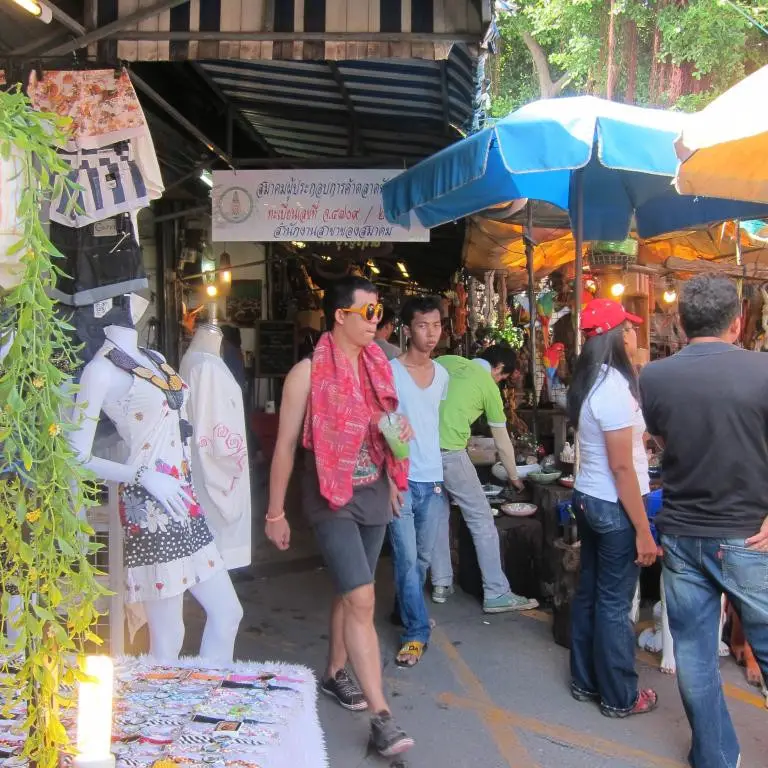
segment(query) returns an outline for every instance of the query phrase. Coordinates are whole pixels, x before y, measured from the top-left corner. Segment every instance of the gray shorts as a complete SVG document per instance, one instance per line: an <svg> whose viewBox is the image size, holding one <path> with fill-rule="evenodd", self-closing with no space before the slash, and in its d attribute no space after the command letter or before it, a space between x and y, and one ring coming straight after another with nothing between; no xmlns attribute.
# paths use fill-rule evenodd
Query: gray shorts
<svg viewBox="0 0 768 768"><path fill-rule="evenodd" d="M374 582L376 567L387 529L386 525L363 526L348 518L338 518L318 522L313 527L320 552L333 581L337 594L345 595L357 588Z"/></svg>

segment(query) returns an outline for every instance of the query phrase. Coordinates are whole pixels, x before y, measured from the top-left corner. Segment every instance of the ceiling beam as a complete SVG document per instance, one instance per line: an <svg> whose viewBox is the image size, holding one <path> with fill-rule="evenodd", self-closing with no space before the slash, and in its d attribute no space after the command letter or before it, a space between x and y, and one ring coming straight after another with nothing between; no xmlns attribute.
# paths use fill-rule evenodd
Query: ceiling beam
<svg viewBox="0 0 768 768"><path fill-rule="evenodd" d="M297 157L253 158L234 158L233 163L237 169L280 168L377 168L403 170L410 165L414 165L418 161L410 161L401 157L387 156L347 157L335 156Z"/></svg>
<svg viewBox="0 0 768 768"><path fill-rule="evenodd" d="M134 72L134 71L129 70L130 77L135 87L153 101L175 121L197 139L212 153L216 155L231 168L232 166L232 158L225 151L221 149L204 134L190 121L143 80Z"/></svg>
<svg viewBox="0 0 768 768"><path fill-rule="evenodd" d="M208 86L217 96L225 106L233 110L232 116L238 123L248 136L271 157L277 156L275 150L232 102L213 79L199 63L195 62L189 62L195 71L205 82Z"/></svg>
<svg viewBox="0 0 768 768"><path fill-rule="evenodd" d="M134 25L180 5L189 2L189 0L161 0L152 5L141 8L134 12L65 43L45 52L47 57L63 56L104 39L116 37L123 40L122 35L126 33L125 28Z"/></svg>
<svg viewBox="0 0 768 768"><path fill-rule="evenodd" d="M66 44L61 40L62 36L61 30L57 28L50 32L46 35L29 42L10 51L9 55L14 56L19 56L35 51L41 52L52 44L56 43L60 45ZM50 9L54 20L71 32L79 36L86 34L87 30L84 26L59 8L49 0L40 0L40 3Z"/></svg>
<svg viewBox="0 0 768 768"><path fill-rule="evenodd" d="M347 108L349 119L349 155L365 154L365 146L360 133L358 116L353 101L344 81L343 77L337 63L329 60L326 63L330 70L332 76L338 87L343 100Z"/></svg>
<svg viewBox="0 0 768 768"><path fill-rule="evenodd" d="M44 6L50 9L54 19L71 31L80 36L85 35L87 31L86 27L62 10L50 0L39 0L40 5Z"/></svg>
<svg viewBox="0 0 768 768"><path fill-rule="evenodd" d="M176 42L207 41L326 42L330 41L347 42L398 43L421 43L454 42L479 43L483 36L479 33L446 32L442 33L393 33L371 32L272 32L260 30L256 31L132 31L112 31L100 37L113 38L125 41L172 41Z"/></svg>
<svg viewBox="0 0 768 768"><path fill-rule="evenodd" d="M215 157L209 157L196 164L192 169L180 176L165 187L164 194L193 180L198 180L202 172L211 168L215 161Z"/></svg>

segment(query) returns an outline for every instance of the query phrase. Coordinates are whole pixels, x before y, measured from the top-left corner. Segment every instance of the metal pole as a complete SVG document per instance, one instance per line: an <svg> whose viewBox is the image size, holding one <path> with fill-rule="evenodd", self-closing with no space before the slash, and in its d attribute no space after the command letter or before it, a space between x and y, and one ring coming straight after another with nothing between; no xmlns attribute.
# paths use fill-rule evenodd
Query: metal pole
<svg viewBox="0 0 768 768"><path fill-rule="evenodd" d="M575 286L574 291L575 309L575 319L574 323L575 331L575 340L574 347L575 357L581 353L581 314L582 292L583 258L583 206L584 202L583 185L583 170L579 169L575 171L574 181L575 205L576 210L574 239L575 243ZM578 474L580 463L580 448L578 435L576 431L574 438L574 474Z"/></svg>
<svg viewBox="0 0 768 768"><path fill-rule="evenodd" d="M92 37L99 31L98 39L117 39L121 41L172 41L176 42L205 41L327 42L331 41L346 42L397 43L479 43L483 37L482 33L447 32L439 33L393 33L371 32L273 32L260 30L248 31L156 31L114 30L103 35L105 27L92 33L87 37ZM146 18L148 9L144 9L142 18ZM54 49L55 55L62 52L58 49ZM82 47L84 43L80 42L76 47ZM186 0L175 0L177 4Z"/></svg>
<svg viewBox="0 0 768 768"><path fill-rule="evenodd" d="M735 249L736 263L738 267L743 267L743 253L740 235L740 220L737 219L734 221L736 242ZM737 281L737 288L740 301L743 295L743 281L740 277Z"/></svg>
<svg viewBox="0 0 768 768"><path fill-rule="evenodd" d="M578 169L574 174L576 219L574 223L575 261L575 286L574 290L575 306L575 354L581 354L581 316L583 261L583 171Z"/></svg>
<svg viewBox="0 0 768 768"><path fill-rule="evenodd" d="M170 104L133 71L129 70L130 77L134 85L157 104L170 116L191 134L207 147L211 152L215 154L229 166L233 171L234 169L231 157L212 142L192 123Z"/></svg>
<svg viewBox="0 0 768 768"><path fill-rule="evenodd" d="M163 0L151 6L146 6L112 22L46 52L47 56L62 56L101 40L115 36L119 39L123 39L124 29L144 20L158 15L164 12L189 1L190 0Z"/></svg>
<svg viewBox="0 0 768 768"><path fill-rule="evenodd" d="M529 324L529 335L530 373L533 390L533 414L532 421L534 440L538 446L538 398L536 394L536 378L537 370L536 349L535 328L536 324L535 303L534 245L532 237L533 219L533 209L530 199L526 205L526 223L524 240L528 278Z"/></svg>

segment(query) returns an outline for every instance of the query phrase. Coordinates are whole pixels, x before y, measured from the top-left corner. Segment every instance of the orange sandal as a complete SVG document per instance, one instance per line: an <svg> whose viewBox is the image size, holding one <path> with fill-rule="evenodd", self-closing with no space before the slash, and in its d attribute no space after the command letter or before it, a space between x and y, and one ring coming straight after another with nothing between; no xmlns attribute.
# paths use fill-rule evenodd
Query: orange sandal
<svg viewBox="0 0 768 768"><path fill-rule="evenodd" d="M658 694L652 689L640 689L637 700L634 706L629 710L618 710L610 708L601 705L601 712L604 716L612 718L624 718L632 715L648 713L656 709L658 705Z"/></svg>
<svg viewBox="0 0 768 768"><path fill-rule="evenodd" d="M427 648L426 644L419 641L410 641L403 644L395 659L397 665L401 667L413 667L420 661Z"/></svg>

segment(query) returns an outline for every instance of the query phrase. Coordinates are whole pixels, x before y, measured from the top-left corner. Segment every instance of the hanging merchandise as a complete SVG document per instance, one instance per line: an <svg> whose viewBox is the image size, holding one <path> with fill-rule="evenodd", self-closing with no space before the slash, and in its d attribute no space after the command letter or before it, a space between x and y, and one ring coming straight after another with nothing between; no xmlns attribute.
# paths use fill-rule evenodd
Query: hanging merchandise
<svg viewBox="0 0 768 768"><path fill-rule="evenodd" d="M120 202L120 188L124 189L129 197L142 198L135 192L144 187L147 202L137 202L132 209L144 208L150 201L160 198L164 190L160 169L149 129L140 103L126 70L45 71L40 78L32 69L28 87L29 97L35 109L71 118L70 138L61 149L61 155L77 175L77 181L88 189L109 189L113 194L107 197L117 206ZM103 157L108 163L94 163L93 150L107 150ZM101 218L113 215L118 211L107 204ZM118 168L107 171L98 169L110 163ZM127 142L127 154L117 146ZM101 180L94 184L94 178Z"/></svg>
<svg viewBox="0 0 768 768"><path fill-rule="evenodd" d="M467 311L468 294L463 282L457 282L456 287L455 312L455 318L454 335L460 338L464 336L467 330Z"/></svg>
<svg viewBox="0 0 768 768"><path fill-rule="evenodd" d="M64 257L60 268L66 275L58 275L51 297L75 311L60 308L59 315L68 319L84 348L79 354L81 361L88 362L104 340L103 331L109 317L116 313L125 320L124 295L149 288L137 234L137 213L163 194L164 189L158 161L144 113L126 70L100 70L31 72L28 87L29 99L37 110L71 119L67 140L59 144L58 157L72 170L66 175L68 181L51 201L49 216L51 222L50 239Z"/></svg>
<svg viewBox="0 0 768 768"><path fill-rule="evenodd" d="M485 304L484 308L485 324L488 327L495 327L498 315L496 302L497 298L494 290L495 272L489 271L485 273L484 281L485 287Z"/></svg>
<svg viewBox="0 0 768 768"><path fill-rule="evenodd" d="M70 165L72 170L67 176L76 187L63 186L59 194L52 199L49 216L52 221L56 221L71 227L80 227L120 213L135 211L148 206L152 199L138 163L131 158L133 154L129 142L121 142L112 146L94 150L83 150L73 153L59 151L59 157Z"/></svg>
<svg viewBox="0 0 768 768"><path fill-rule="evenodd" d="M133 223L129 214L125 213L104 221L74 229L51 221L50 238L65 258L63 262L56 265L66 274L57 276L56 288L50 292L51 297L70 306L81 307L148 288L148 282L143 262L142 254L135 237Z"/></svg>
<svg viewBox="0 0 768 768"><path fill-rule="evenodd" d="M554 310L555 293L551 291L546 291L536 296L536 310L537 316L542 328L542 334L545 348L549 347L551 342L550 333L550 324Z"/></svg>
<svg viewBox="0 0 768 768"><path fill-rule="evenodd" d="M554 403L562 408L566 407L566 400L567 390L558 376L558 371L565 349L564 343L556 342L542 351L542 360L546 374L547 388L550 402Z"/></svg>
<svg viewBox="0 0 768 768"><path fill-rule="evenodd" d="M0 157L0 288L10 291L20 283L24 272L24 267L20 260L23 254L21 250L13 252L13 248L18 244L23 234L22 228L16 213L21 202L22 182L26 176L23 172L21 156L17 150L12 150L7 157Z"/></svg>
<svg viewBox="0 0 768 768"><path fill-rule="evenodd" d="M103 70L45 71L40 78L33 68L29 77L28 94L33 106L40 111L54 113L72 120L69 140L65 148L70 151L81 149L95 149L138 137L147 130L147 124L139 101L126 70L107 69Z"/></svg>
<svg viewBox="0 0 768 768"><path fill-rule="evenodd" d="M508 312L507 274L506 270L502 270L497 273L498 277L498 328L505 328Z"/></svg>

